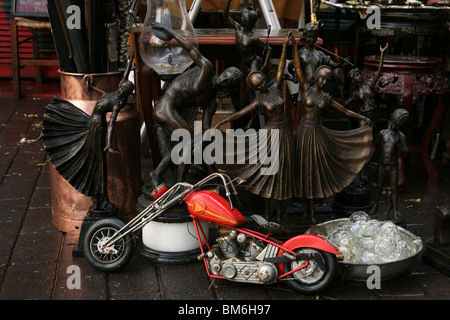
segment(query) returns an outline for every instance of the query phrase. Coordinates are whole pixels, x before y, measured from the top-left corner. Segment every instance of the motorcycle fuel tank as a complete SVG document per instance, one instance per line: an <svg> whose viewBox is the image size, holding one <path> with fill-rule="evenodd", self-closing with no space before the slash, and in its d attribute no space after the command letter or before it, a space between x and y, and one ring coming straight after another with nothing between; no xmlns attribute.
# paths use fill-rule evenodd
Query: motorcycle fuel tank
<svg viewBox="0 0 450 320"><path fill-rule="evenodd" d="M206 190L197 192L193 192L185 199L189 212L194 216L201 220L229 227L235 227L244 223L246 218L236 209L232 210L228 201L218 194L212 191Z"/></svg>

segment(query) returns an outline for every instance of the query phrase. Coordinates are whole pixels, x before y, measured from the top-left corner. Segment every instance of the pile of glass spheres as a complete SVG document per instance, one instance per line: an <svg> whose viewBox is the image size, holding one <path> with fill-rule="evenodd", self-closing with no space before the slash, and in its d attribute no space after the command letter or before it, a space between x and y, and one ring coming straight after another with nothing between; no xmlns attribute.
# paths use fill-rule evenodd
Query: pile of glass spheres
<svg viewBox="0 0 450 320"><path fill-rule="evenodd" d="M327 240L334 244L344 256L344 262L366 264L377 264L396 261L407 258L417 253L417 249L421 244L420 238L412 240L403 236L398 227L392 221L382 221L370 219L369 215L361 211L352 214L346 222L335 227L327 230Z"/></svg>

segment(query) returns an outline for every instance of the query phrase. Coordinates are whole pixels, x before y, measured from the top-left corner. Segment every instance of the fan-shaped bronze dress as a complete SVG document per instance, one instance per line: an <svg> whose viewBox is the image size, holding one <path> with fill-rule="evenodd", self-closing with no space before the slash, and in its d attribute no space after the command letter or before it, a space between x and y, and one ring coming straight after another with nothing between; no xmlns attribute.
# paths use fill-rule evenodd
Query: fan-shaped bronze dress
<svg viewBox="0 0 450 320"><path fill-rule="evenodd" d="M87 196L92 196L100 194L105 194L106 187L106 164L104 152L105 145L106 117L106 112L110 112L110 101L106 100L100 100L96 105L91 116L64 99L55 97L46 108L46 111L43 118L43 129L42 133L43 143L49 157L56 170L76 189Z"/></svg>
<svg viewBox="0 0 450 320"><path fill-rule="evenodd" d="M265 198L281 200L289 199L295 196L295 186L292 179L292 175L294 168L294 146L293 135L289 128L282 109L284 105L284 101L279 91L273 87L269 87L268 92L260 95L258 99L272 99L271 103L277 116L278 121L267 121L260 130L250 134L244 132L246 137L245 146L240 145L233 135L225 134L225 141L233 141L235 138L234 148L234 152L228 155L228 157L236 156L233 161L228 161L223 166L230 174L233 177L238 177L245 181L242 185L251 192ZM238 163L238 159L245 159L244 163ZM274 135L274 141L276 145L272 145L272 137ZM261 135L261 129L264 129L265 133Z"/></svg>
<svg viewBox="0 0 450 320"><path fill-rule="evenodd" d="M307 102L305 98L309 93L312 87L308 87L299 103L309 103L314 105L311 115L314 121L302 119L295 133L295 157L296 161L294 181L297 185L298 196L302 198L314 199L330 197L350 184L364 166L371 151L372 139L372 129L368 125L352 130L338 131L329 129L322 125L322 115L323 109L319 106L328 106L330 97L325 91L314 101Z"/></svg>

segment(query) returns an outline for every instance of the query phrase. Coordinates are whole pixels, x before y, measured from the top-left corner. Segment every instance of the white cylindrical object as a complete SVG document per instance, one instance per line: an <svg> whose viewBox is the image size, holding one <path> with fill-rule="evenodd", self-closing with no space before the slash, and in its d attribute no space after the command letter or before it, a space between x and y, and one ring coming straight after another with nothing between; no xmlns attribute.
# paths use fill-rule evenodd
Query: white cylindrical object
<svg viewBox="0 0 450 320"><path fill-rule="evenodd" d="M152 250L164 252L181 252L193 250L199 248L197 237L193 221L177 223L166 223L155 221L151 221L142 228L142 240L144 245ZM209 223L201 221L201 225L207 238L209 235Z"/></svg>

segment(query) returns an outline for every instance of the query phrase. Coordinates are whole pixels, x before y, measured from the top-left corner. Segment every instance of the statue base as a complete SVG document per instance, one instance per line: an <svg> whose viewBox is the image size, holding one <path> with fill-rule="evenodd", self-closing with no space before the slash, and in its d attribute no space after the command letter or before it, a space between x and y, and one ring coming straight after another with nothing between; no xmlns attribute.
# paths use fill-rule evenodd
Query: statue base
<svg viewBox="0 0 450 320"><path fill-rule="evenodd" d="M340 192L334 195L334 210L336 215L348 217L352 214L357 211L363 211L367 213L371 209L372 205L372 193L370 187L368 186L359 179L357 176L354 181L347 187Z"/></svg>
<svg viewBox="0 0 450 320"><path fill-rule="evenodd" d="M193 263L198 261L197 257L201 254L197 243L197 248L195 249L177 252L173 252L165 251L155 250L149 247L143 243L142 238L137 243L137 252L143 259L154 263L170 265L179 265Z"/></svg>
<svg viewBox="0 0 450 320"><path fill-rule="evenodd" d="M197 237L193 221L190 217L187 207L185 203L181 203L173 206L158 217L145 225L142 229L142 233L141 238L138 244L138 252L144 259L155 263L166 264L183 264L198 261L197 256L201 254ZM143 194L138 198L137 211L140 212L152 203L153 199L149 194L150 190L145 186L142 188ZM205 222L201 222L202 227L207 238L209 237L209 224Z"/></svg>
<svg viewBox="0 0 450 320"><path fill-rule="evenodd" d="M330 199L319 199L314 201L314 211L317 222L313 223L308 215L305 216L306 204L306 199L294 198L283 202L283 206L281 220L280 224L287 228L290 232L288 238L296 235L303 234L315 224L320 223L334 219L334 212L331 201Z"/></svg>

